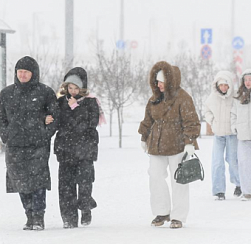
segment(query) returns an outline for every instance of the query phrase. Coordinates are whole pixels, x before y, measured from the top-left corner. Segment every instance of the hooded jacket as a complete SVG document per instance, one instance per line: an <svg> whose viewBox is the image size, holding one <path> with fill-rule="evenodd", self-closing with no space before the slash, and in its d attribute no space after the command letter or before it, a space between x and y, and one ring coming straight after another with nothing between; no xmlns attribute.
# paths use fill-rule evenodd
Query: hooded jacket
<svg viewBox="0 0 251 244"><path fill-rule="evenodd" d="M14 84L8 86L1 91L0 98L0 135L3 142L7 144L6 154L7 178L7 192L17 192L28 193L44 187L50 190L50 176L48 162L50 151L50 140L56 130L59 112L56 100L56 96L53 90L47 86L39 82L39 67L37 63L33 58L26 56L19 60L15 67L15 73ZM32 72L32 78L26 83L21 84L17 77L17 69L25 69ZM53 115L54 122L45 126L45 121L46 115Z"/></svg>
<svg viewBox="0 0 251 244"><path fill-rule="evenodd" d="M59 127L54 144L54 152L57 156L58 161L61 163L77 163L84 160L89 160L96 161L98 154L98 149L99 137L96 128L99 122L99 108L97 103L96 98L86 97L78 102L78 106L72 110L68 104L68 99L70 96L69 94L59 98L58 102L60 110L60 122ZM64 79L65 80L71 75L75 75L79 76L83 83L83 88L87 88L87 77L86 73L84 69L80 67L77 67L70 70L66 75ZM81 95L77 95L76 99L80 99Z"/></svg>
<svg viewBox="0 0 251 244"><path fill-rule="evenodd" d="M154 65L150 73L149 81L153 94L149 100L146 107L144 120L141 123L138 131L142 136L141 140L147 142L148 149L148 153L154 155L163 155L168 156L175 155L184 151L184 146L187 144L193 144L197 150L198 146L196 140L200 133L200 123L191 96L184 90L180 86L181 80L181 76L179 68L171 65L164 61L160 61ZM163 70L164 76L164 93L160 92L156 78L157 74L161 70Z"/></svg>
<svg viewBox="0 0 251 244"><path fill-rule="evenodd" d="M205 118L207 123L211 126L212 130L215 135L220 136L232 135L231 126L230 114L234 98L233 74L228 71L219 71L216 75L212 83L211 89L211 93L207 99L205 103ZM222 79L226 80L227 84L228 84L229 88L226 94L221 93L218 87L218 82Z"/></svg>
<svg viewBox="0 0 251 244"><path fill-rule="evenodd" d="M231 111L231 128L232 132L236 134L237 132L237 136L238 140L251 140L251 106L250 97L246 100L250 101L246 103L241 103L241 100L235 98L233 104ZM244 76L248 74L249 75L251 75L251 69L247 69L242 73L241 78L241 82L243 86L244 83ZM249 93L249 97L250 95L250 91L248 91Z"/></svg>

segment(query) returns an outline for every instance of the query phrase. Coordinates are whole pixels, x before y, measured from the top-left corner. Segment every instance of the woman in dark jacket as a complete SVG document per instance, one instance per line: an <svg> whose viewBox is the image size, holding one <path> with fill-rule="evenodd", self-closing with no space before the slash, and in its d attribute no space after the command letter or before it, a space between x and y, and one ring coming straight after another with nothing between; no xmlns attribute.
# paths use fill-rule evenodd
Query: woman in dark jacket
<svg viewBox="0 0 251 244"><path fill-rule="evenodd" d="M92 185L94 181L94 168L93 161L97 161L99 136L96 128L99 122L100 109L96 99L88 96L87 85L87 75L85 70L79 67L75 67L64 76L64 83L61 87L60 95L64 95L57 100L60 108L60 122L59 129L57 133L54 145L54 151L59 162L59 201L61 214L64 225L64 228L71 228L78 227L78 209L82 211L81 225L89 225L91 221L91 210L97 206L96 202L92 197ZM78 193L77 191L78 184Z"/></svg>

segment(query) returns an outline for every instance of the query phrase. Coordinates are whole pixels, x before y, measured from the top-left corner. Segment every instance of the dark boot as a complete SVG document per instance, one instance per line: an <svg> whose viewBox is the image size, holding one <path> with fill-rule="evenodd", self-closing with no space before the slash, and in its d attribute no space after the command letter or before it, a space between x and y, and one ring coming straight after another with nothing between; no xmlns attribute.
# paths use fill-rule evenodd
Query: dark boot
<svg viewBox="0 0 251 244"><path fill-rule="evenodd" d="M170 226L170 228L174 229L181 228L182 228L182 222L178 220L172 220Z"/></svg>
<svg viewBox="0 0 251 244"><path fill-rule="evenodd" d="M65 229L72 228L76 228L79 226L77 225L79 224L75 223L68 222L67 221L63 223L63 228L67 228Z"/></svg>
<svg viewBox="0 0 251 244"><path fill-rule="evenodd" d="M91 210L85 211L82 210L81 223L82 225L86 225L85 226L90 224L92 219Z"/></svg>
<svg viewBox="0 0 251 244"><path fill-rule="evenodd" d="M234 196L239 197L241 196L242 192L240 186L236 186L235 190L234 191Z"/></svg>
<svg viewBox="0 0 251 244"><path fill-rule="evenodd" d="M27 220L26 224L24 225L23 230L32 230L33 228L33 221L32 212L26 212Z"/></svg>
<svg viewBox="0 0 251 244"><path fill-rule="evenodd" d="M39 213L34 213L33 216L33 230L38 230L36 231L44 230L44 213L41 213L37 212Z"/></svg>
<svg viewBox="0 0 251 244"><path fill-rule="evenodd" d="M156 216L156 218L152 221L151 225L154 226L162 226L166 220L168 223L170 220L170 215L161 216L160 215Z"/></svg>
<svg viewBox="0 0 251 244"><path fill-rule="evenodd" d="M216 196L215 200L219 200L220 201L225 200L225 193L218 193L214 196Z"/></svg>

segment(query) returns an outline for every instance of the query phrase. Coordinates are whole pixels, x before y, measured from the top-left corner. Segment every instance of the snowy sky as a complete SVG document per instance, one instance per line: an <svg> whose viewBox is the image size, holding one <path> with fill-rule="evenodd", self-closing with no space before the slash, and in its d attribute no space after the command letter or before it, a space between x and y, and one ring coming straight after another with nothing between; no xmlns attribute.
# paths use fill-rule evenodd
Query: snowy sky
<svg viewBox="0 0 251 244"><path fill-rule="evenodd" d="M179 48L184 47L198 55L201 49L200 36L202 28L213 28L213 40L212 47L215 58L222 58L222 50L231 49L232 29L231 7L233 2L235 3L234 36L241 36L245 41L246 46L251 44L251 34L249 30L251 0L220 0L131 0L124 0L125 12L125 40L138 42L138 48L132 51L137 54L147 53L153 55L161 56L167 53L175 54ZM64 54L64 0L21 0L0 0L0 18L10 25L12 29L16 30L16 34L8 36L9 45L8 54L17 54L22 55L27 53L27 43L31 49L34 42L36 46L42 43L49 43L51 47L59 46L59 52ZM89 1L75 0L75 17L74 21L75 53L82 54L88 57L93 50L93 41L97 36L103 40L106 48L112 49L119 37L119 26L120 0L95 0Z"/></svg>

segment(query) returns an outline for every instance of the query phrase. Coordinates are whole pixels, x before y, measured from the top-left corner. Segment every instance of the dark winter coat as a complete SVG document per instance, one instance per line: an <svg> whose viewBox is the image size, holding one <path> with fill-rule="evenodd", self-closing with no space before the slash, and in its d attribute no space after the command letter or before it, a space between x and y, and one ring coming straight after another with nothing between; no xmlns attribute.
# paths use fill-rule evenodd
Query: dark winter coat
<svg viewBox="0 0 251 244"><path fill-rule="evenodd" d="M150 73L150 86L153 92L152 96L149 100L145 112L145 119L140 123L139 132L142 136L141 140L147 142L148 149L148 153L154 155L162 155L166 156L175 155L184 151L184 146L187 144L193 144L197 150L198 146L196 140L200 133L200 123L192 99L189 94L180 87L181 79L180 69L163 61L154 65ZM158 87L158 83L156 79L157 73L161 70L163 70L165 82L164 83L165 90L162 94Z"/></svg>
<svg viewBox="0 0 251 244"><path fill-rule="evenodd" d="M3 89L0 95L0 135L3 142L7 145L6 154L7 178L7 192L14 192L29 193L41 188L51 189L50 174L48 164L50 149L50 140L56 130L56 125L59 115L59 111L54 91L47 86L39 82L39 67L35 60L29 57L24 57L21 61L33 62L32 77L27 83L21 84L17 77L17 63L15 71L15 80L13 84ZM45 125L45 119L46 115L52 115L55 121L49 125Z"/></svg>
<svg viewBox="0 0 251 244"><path fill-rule="evenodd" d="M84 160L89 160L96 161L98 154L98 149L99 137L96 128L98 124L99 120L99 108L97 102L95 98L86 97L81 101L79 102L79 106L73 110L69 107L68 102L67 95L59 98L58 102L60 109L60 122L59 127L54 144L54 152L57 156L58 161L61 162L75 163Z"/></svg>

